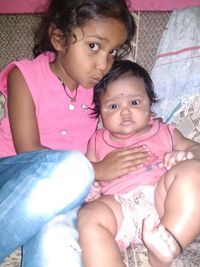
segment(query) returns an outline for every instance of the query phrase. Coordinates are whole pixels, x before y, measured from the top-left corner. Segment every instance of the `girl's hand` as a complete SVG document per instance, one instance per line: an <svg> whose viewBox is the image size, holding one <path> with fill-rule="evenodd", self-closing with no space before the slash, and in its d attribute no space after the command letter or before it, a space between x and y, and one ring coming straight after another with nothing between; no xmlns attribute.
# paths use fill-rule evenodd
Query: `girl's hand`
<svg viewBox="0 0 200 267"><path fill-rule="evenodd" d="M111 152L107 155L105 157L101 162L93 162L93 166L95 170L96 176L96 180L111 180L115 178L119 177L137 169L143 166L145 162L149 159L149 153L145 150L145 146L138 146L140 147L130 148L123 148L117 149Z"/></svg>
<svg viewBox="0 0 200 267"><path fill-rule="evenodd" d="M86 198L85 201L88 202L93 201L101 197L101 186L99 182L95 181L92 186L90 190L90 192Z"/></svg>
<svg viewBox="0 0 200 267"><path fill-rule="evenodd" d="M195 158L194 154L190 151L186 151L176 150L165 154L163 162L163 166L168 170L172 168L173 166L182 161L191 159Z"/></svg>

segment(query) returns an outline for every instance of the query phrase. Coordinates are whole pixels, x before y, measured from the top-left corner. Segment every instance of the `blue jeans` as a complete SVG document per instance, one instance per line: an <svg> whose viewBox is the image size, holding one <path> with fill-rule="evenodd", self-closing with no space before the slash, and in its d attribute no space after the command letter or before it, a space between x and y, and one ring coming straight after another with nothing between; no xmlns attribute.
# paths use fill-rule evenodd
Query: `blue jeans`
<svg viewBox="0 0 200 267"><path fill-rule="evenodd" d="M12 157L0 158L0 262L17 248L23 245L23 267L62 267L66 266L75 267L81 267L80 250L76 240L78 236L76 229L76 222L77 212L83 202L89 191L94 178L94 173L91 163L79 152L52 150L44 150L24 153Z"/></svg>

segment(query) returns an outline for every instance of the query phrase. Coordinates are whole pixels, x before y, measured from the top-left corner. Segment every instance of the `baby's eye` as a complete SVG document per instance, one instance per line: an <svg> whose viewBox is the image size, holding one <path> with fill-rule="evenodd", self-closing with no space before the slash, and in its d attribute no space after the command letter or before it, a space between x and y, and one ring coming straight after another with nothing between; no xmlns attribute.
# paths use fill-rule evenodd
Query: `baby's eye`
<svg viewBox="0 0 200 267"><path fill-rule="evenodd" d="M99 45L95 43L90 43L89 46L92 50L97 51L99 50Z"/></svg>
<svg viewBox="0 0 200 267"><path fill-rule="evenodd" d="M132 100L131 104L134 105L139 105L141 101L139 100Z"/></svg>
<svg viewBox="0 0 200 267"><path fill-rule="evenodd" d="M118 107L118 105L116 104L111 104L110 107L110 109L117 109Z"/></svg>
<svg viewBox="0 0 200 267"><path fill-rule="evenodd" d="M117 55L118 51L117 49L112 49L110 52L110 54L114 57Z"/></svg>

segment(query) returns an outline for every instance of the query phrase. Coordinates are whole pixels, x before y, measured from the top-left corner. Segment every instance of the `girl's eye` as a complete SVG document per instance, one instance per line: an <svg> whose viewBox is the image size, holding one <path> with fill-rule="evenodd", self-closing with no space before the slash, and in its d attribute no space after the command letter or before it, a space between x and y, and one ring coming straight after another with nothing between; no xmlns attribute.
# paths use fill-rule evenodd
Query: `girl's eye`
<svg viewBox="0 0 200 267"><path fill-rule="evenodd" d="M110 107L112 109L117 109L118 107L118 105L116 104L111 104Z"/></svg>
<svg viewBox="0 0 200 267"><path fill-rule="evenodd" d="M110 52L110 54L114 57L117 55L118 51L117 49L112 49Z"/></svg>
<svg viewBox="0 0 200 267"><path fill-rule="evenodd" d="M139 105L141 101L139 100L134 100L130 103L132 103L132 105Z"/></svg>
<svg viewBox="0 0 200 267"><path fill-rule="evenodd" d="M99 45L95 43L90 43L89 46L93 51L98 51L99 49Z"/></svg>

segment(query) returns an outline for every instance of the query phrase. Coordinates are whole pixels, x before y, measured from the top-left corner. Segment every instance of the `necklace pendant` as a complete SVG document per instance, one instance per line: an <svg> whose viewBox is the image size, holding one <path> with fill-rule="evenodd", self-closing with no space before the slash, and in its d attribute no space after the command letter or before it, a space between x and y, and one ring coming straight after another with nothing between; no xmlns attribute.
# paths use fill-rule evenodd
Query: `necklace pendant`
<svg viewBox="0 0 200 267"><path fill-rule="evenodd" d="M70 110L74 110L75 109L75 105L74 102L76 102L76 98L74 97L72 98L71 99L71 105L70 103L68 107L69 109Z"/></svg>
<svg viewBox="0 0 200 267"><path fill-rule="evenodd" d="M74 97L72 97L71 100L71 102L76 102L76 98Z"/></svg>
<svg viewBox="0 0 200 267"><path fill-rule="evenodd" d="M69 109L70 110L74 110L75 108L74 104L72 102L71 105L70 103L68 107Z"/></svg>
<svg viewBox="0 0 200 267"><path fill-rule="evenodd" d="M65 87L65 85L63 81L58 77L59 81L60 80L63 87L64 91L66 95L70 100L71 103L68 105L68 109L71 110L75 110L75 107L74 102L76 102L77 93L78 91L76 87L75 94L74 96L70 96L67 91Z"/></svg>

